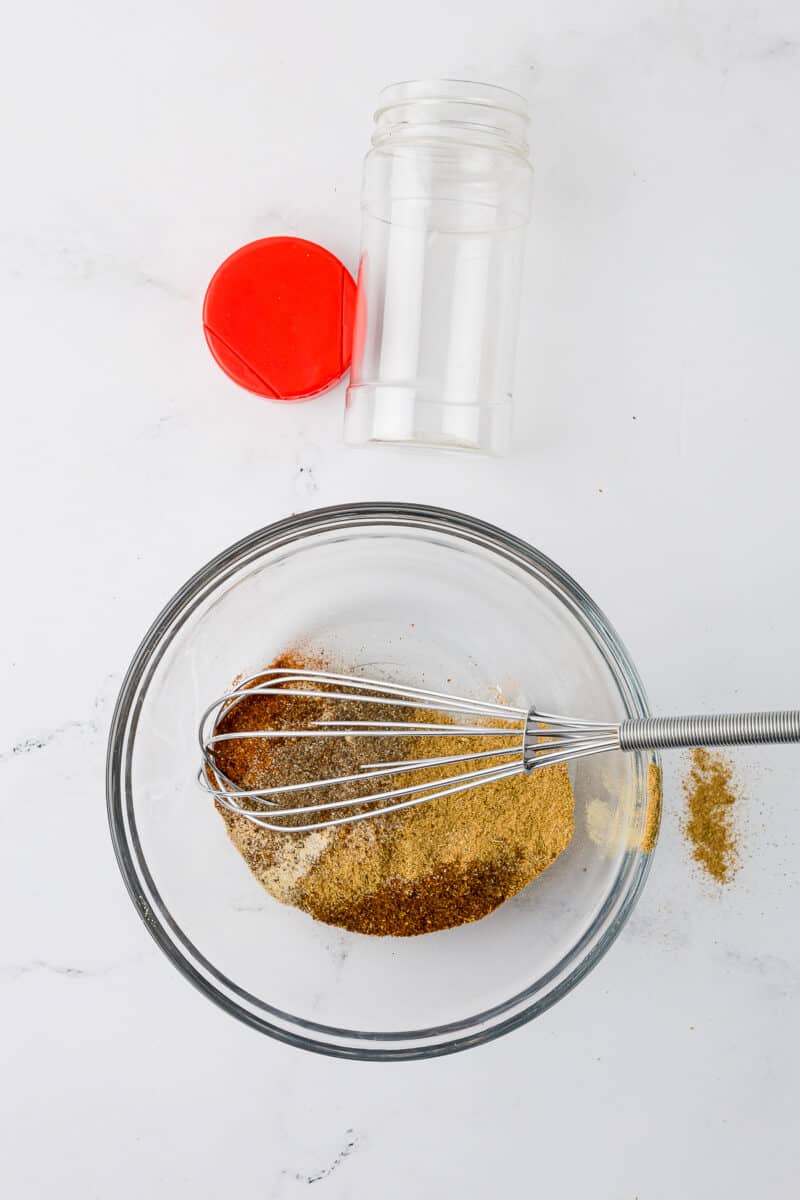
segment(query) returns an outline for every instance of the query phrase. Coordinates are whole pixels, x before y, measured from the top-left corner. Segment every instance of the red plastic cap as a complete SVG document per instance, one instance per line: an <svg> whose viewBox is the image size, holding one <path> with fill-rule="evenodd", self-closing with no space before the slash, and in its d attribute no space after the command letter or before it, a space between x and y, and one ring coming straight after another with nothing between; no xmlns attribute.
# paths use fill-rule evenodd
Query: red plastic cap
<svg viewBox="0 0 800 1200"><path fill-rule="evenodd" d="M256 394L276 400L291 401L315 396L337 383L348 370L352 354L355 282L343 264L322 246L299 238L278 237L262 239L241 247L220 265L209 284L203 307L204 332L212 354L223 371L238 384Z"/></svg>

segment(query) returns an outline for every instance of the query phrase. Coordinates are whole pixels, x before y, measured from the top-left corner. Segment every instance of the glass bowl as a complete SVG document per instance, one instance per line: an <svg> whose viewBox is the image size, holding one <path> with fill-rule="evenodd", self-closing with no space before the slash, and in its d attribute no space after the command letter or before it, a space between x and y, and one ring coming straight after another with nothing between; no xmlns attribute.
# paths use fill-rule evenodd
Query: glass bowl
<svg viewBox="0 0 800 1200"><path fill-rule="evenodd" d="M264 1033L300 1047L342 1057L382 1060L419 1058L457 1051L497 1037L543 1012L574 986L607 951L631 910L646 877L650 856L640 848L646 828L648 756L614 753L574 763L575 833L569 848L539 878L483 921L413 938L375 938L334 929L272 899L255 880L229 839L210 798L199 786L197 725L203 709L241 673L254 673L294 643L316 646L364 672L435 689L487 697L499 686L508 703L534 703L544 710L609 720L648 716L643 689L626 651L594 602L561 569L529 545L483 522L450 511L406 504L359 504L299 515L260 530L223 552L186 583L158 617L136 653L123 684L111 726L107 771L108 811L117 858L131 898L155 940L179 970L221 1008Z"/></svg>

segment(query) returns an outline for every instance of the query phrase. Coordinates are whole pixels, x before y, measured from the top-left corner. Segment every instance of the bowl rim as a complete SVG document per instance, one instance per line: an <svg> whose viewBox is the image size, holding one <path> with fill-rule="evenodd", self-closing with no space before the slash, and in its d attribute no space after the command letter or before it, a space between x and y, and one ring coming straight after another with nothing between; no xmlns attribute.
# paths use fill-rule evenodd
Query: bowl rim
<svg viewBox="0 0 800 1200"><path fill-rule="evenodd" d="M649 872L652 855L637 848L628 848L613 886L589 928L556 965L523 991L482 1013L423 1030L358 1032L321 1024L283 1012L245 991L218 971L182 931L162 902L139 843L133 806L131 761L138 720L150 682L167 647L194 610L230 576L268 552L320 533L390 526L442 532L484 548L522 567L549 587L590 635L612 673L629 716L650 716L642 681L624 645L601 610L572 577L529 543L487 522L453 510L423 504L383 502L364 502L324 507L288 517L257 530L229 546L198 570L170 599L142 639L123 680L110 726L106 767L107 812L114 852L129 895L152 937L180 973L223 1010L261 1032L293 1046L336 1057L384 1062L443 1056L495 1039L542 1014L570 991L597 964L616 939L634 907ZM648 761L658 761L657 756L636 756L639 785L644 788Z"/></svg>

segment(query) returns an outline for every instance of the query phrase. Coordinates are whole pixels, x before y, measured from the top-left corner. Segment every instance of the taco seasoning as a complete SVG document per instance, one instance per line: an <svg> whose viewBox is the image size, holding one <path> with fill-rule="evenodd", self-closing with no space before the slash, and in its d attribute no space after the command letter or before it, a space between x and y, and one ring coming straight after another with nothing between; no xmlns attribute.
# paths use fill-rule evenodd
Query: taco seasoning
<svg viewBox="0 0 800 1200"><path fill-rule="evenodd" d="M259 882L277 900L302 909L316 919L354 932L383 936L410 936L449 928L480 919L521 890L556 860L572 838L574 799L567 767L561 764L436 799L404 811L346 825L302 833L286 833L263 829L217 805L232 841ZM248 789L358 773L361 762L430 756L430 738L391 739L235 739L217 744L217 764L237 786ZM286 691L280 696L247 696L219 720L217 732L240 732L262 728L296 728L312 719L309 702ZM345 706L338 702L335 718L349 720L396 720L395 710L355 701ZM436 756L444 757L475 748L456 734L436 739ZM425 782L448 771L441 767L391 779L391 787ZM272 667L321 669L321 664L293 654L276 659ZM342 789L316 789L314 803L343 798ZM408 721L434 720L432 713L411 710ZM370 782L353 786L353 799L370 792ZM314 704L313 720L327 717L324 702ZM484 739L481 749L500 748L503 739ZM493 763L477 759L475 768ZM298 803L296 792L286 808Z"/></svg>
<svg viewBox="0 0 800 1200"><path fill-rule="evenodd" d="M740 799L735 782L733 764L721 754L704 748L695 748L689 754L689 769L683 784L686 806L684 820L684 834L690 846L693 859L704 872L719 884L729 884L739 867L739 840L735 814L736 801Z"/></svg>

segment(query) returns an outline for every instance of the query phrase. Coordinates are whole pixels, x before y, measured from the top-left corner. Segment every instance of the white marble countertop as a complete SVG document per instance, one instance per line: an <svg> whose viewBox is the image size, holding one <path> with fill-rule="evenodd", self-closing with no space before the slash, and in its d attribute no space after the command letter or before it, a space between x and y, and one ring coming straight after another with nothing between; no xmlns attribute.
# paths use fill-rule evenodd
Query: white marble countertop
<svg viewBox="0 0 800 1200"><path fill-rule="evenodd" d="M479 1050L432 1062L382 1066L316 1058L261 1037L216 1010L176 973L149 939L120 882L106 827L103 763L111 705L130 656L156 611L195 568L242 534L296 510L349 500L418 500L467 510L527 538L565 566L599 602L626 640L658 712L797 705L800 308L800 16L790 0L551 0L461 5L276 4L171 0L65 5L46 0L13 10L0 51L5 131L0 230L0 297L3 331L3 665L0 828L0 1165L6 1196L252 1198L560 1195L618 1200L797 1195L800 756L789 748L742 752L744 863L734 886L720 893L696 877L680 832L682 760L669 759L665 824L651 877L631 922L603 962L576 990L532 1025ZM505 462L344 450L340 443L341 390L303 406L275 406L235 389L214 366L201 336L200 303L212 270L231 249L257 236L297 231L356 265L360 168L376 90L394 79L435 74L480 78L521 88L531 100L537 195L525 277L517 452Z"/></svg>

